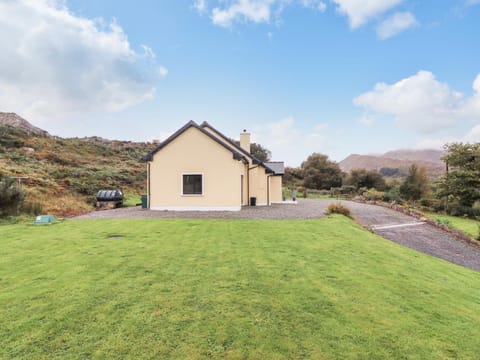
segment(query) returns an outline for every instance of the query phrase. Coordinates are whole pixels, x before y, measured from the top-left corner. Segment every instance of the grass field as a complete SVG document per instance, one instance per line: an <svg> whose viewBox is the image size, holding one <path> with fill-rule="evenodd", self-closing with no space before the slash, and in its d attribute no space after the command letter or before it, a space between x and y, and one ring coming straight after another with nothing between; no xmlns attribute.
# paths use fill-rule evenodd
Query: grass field
<svg viewBox="0 0 480 360"><path fill-rule="evenodd" d="M48 359L95 358L157 358L342 359L478 359L480 340L480 273L409 250L366 231L347 218L335 217L306 221L161 220L72 220L49 226L20 224L0 226L0 358Z"/></svg>
<svg viewBox="0 0 480 360"><path fill-rule="evenodd" d="M444 215L433 213L426 214L431 218L439 222L461 231L475 239L480 236L480 221L472 219L446 215Z"/></svg>

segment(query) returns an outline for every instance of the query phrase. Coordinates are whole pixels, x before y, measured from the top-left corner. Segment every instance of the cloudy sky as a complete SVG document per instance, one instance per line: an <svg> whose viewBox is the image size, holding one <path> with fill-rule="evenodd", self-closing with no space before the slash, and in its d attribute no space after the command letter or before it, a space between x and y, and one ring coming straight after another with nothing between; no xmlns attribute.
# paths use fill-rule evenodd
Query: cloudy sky
<svg viewBox="0 0 480 360"><path fill-rule="evenodd" d="M200 122L205 120L233 138L243 129L248 129L256 140L272 150L274 158L295 166L313 152L323 152L338 161L351 153L379 153L398 148L437 148L449 141L480 141L480 0L161 0L118 1L114 0L0 0L0 111L16 112L34 124L60 136L97 136L138 141L164 138L191 119Z"/></svg>

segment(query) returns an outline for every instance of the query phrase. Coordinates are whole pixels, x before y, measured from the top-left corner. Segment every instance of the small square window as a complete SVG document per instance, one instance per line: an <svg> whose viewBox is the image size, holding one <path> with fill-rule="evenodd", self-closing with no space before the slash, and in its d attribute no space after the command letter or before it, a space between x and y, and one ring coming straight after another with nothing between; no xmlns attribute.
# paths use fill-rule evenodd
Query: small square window
<svg viewBox="0 0 480 360"><path fill-rule="evenodd" d="M183 177L183 195L202 195L203 193L203 182L202 175L200 174L184 174Z"/></svg>

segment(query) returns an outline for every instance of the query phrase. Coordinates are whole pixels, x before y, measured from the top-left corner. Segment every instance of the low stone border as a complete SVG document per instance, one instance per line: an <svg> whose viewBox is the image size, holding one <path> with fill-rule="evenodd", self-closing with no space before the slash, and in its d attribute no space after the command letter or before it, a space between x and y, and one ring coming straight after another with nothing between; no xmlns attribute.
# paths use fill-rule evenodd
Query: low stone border
<svg viewBox="0 0 480 360"><path fill-rule="evenodd" d="M443 224L441 224L430 218L426 217L422 214L399 205L395 204L389 204L381 202L371 201L366 201L364 202L358 201L355 202L364 203L380 206L394 210L401 213L415 218L420 221L425 222L429 224L450 234L458 239L480 248L480 242L459 230L451 228Z"/></svg>

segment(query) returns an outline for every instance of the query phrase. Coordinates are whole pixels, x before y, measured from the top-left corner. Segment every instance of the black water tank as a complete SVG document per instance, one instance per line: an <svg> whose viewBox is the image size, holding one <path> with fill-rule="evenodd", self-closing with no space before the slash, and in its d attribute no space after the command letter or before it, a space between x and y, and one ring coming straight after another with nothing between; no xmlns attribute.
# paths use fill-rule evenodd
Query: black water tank
<svg viewBox="0 0 480 360"><path fill-rule="evenodd" d="M120 189L116 189L114 190L102 190L98 191L96 197L97 201L114 201L118 202L123 201L124 197L123 193Z"/></svg>

